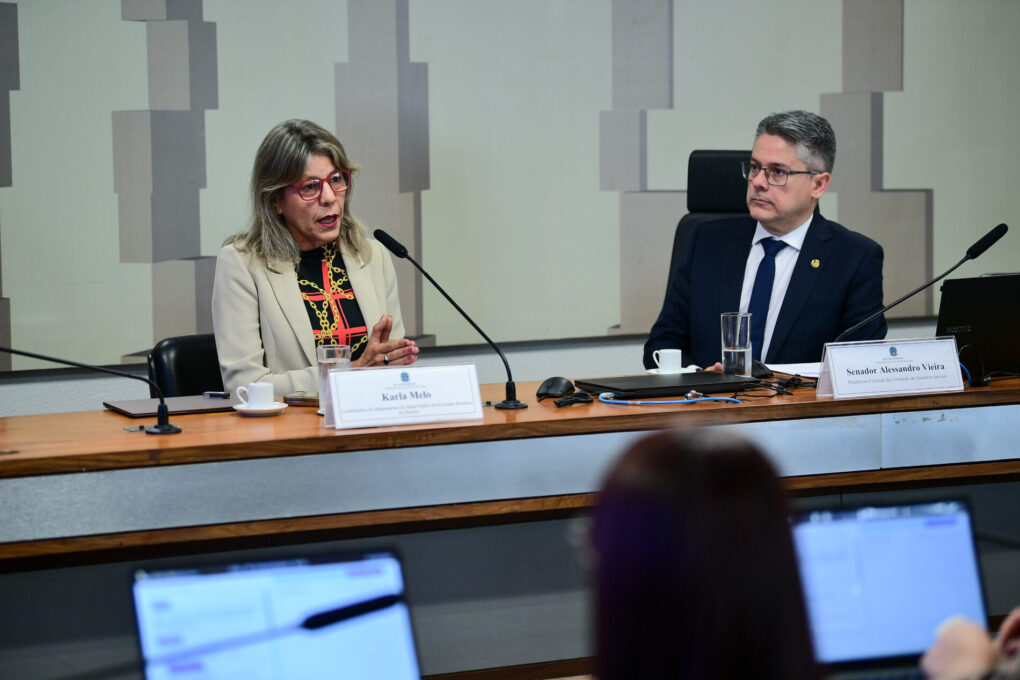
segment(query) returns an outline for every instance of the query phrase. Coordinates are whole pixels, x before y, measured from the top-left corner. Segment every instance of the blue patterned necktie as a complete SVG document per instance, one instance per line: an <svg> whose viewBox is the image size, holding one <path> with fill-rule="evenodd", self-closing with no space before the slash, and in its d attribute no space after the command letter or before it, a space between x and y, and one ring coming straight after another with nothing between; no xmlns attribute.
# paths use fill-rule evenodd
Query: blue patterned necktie
<svg viewBox="0 0 1020 680"><path fill-rule="evenodd" d="M758 267L753 286L748 310L752 315L752 359L760 361L769 306L775 275L775 255L787 245L784 241L777 240L773 238L765 238L760 241L765 253L763 258Z"/></svg>

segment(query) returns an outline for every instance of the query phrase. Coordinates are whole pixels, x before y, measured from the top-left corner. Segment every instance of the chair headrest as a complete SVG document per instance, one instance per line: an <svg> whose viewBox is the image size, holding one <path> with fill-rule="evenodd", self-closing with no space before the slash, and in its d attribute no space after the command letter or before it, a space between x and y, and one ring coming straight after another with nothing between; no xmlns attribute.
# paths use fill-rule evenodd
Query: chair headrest
<svg viewBox="0 0 1020 680"><path fill-rule="evenodd" d="M750 151L726 150L695 150L690 153L688 167L688 191L687 200L688 212L693 213L709 212L732 213L748 212L746 201L747 181L742 178L740 163L750 158Z"/></svg>

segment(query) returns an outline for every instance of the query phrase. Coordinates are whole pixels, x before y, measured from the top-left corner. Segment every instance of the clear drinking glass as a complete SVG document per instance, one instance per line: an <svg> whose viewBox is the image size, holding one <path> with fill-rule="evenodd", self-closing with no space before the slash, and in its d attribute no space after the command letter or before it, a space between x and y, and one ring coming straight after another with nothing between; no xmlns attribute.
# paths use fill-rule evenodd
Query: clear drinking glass
<svg viewBox="0 0 1020 680"><path fill-rule="evenodd" d="M349 369L351 365L351 349L349 345L322 345L317 347L318 375L318 387L320 411L325 417L325 426L333 426L332 400L328 376L331 370L342 369Z"/></svg>
<svg viewBox="0 0 1020 680"><path fill-rule="evenodd" d="M731 312L721 314L721 338L722 368L724 373L733 375L750 376L752 367L751 313Z"/></svg>

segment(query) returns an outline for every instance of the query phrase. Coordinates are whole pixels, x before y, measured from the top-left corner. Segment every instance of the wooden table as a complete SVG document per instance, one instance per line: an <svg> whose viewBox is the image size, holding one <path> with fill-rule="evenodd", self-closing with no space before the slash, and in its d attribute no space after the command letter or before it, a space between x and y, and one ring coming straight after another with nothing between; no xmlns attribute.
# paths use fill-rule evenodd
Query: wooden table
<svg viewBox="0 0 1020 680"><path fill-rule="evenodd" d="M0 638L32 628L23 642L60 658L67 638L90 650L97 622L120 636L120 656L133 654L133 635L124 599L126 570L136 565L215 558L223 551L259 549L259 553L393 541L405 554L423 669L429 675L530 663L565 674L585 667L553 661L587 656L586 577L564 539L574 516L590 505L604 472L626 444L644 432L677 426L729 427L754 439L768 454L794 494L837 498L846 491L1020 480L1020 454L1013 441L1020 425L1020 379L959 393L874 399L818 400L809 388L784 397L748 399L744 404L617 406L598 403L558 409L550 401L535 402L536 383L520 383L517 390L530 406L521 412L485 408L482 421L348 431L325 430L312 409L293 407L273 418L246 418L230 413L175 417L182 434L156 437L122 429L139 423L102 411L0 419L0 598L30 601L41 620L14 607L0 615ZM86 591L119 595L121 606L96 614L98 604L54 630L45 612L59 610ZM501 400L503 385L486 385L484 400Z"/></svg>
<svg viewBox="0 0 1020 680"><path fill-rule="evenodd" d="M849 400L816 399L812 389L799 389L791 396L748 399L745 403L650 406L585 405L562 408L535 399L536 382L517 386L530 408L516 412L485 408L482 421L340 431L325 429L312 408L292 407L276 418L245 418L233 412L174 417L184 431L178 435L152 436L122 429L136 423L108 410L0 419L0 569L32 567L38 557L47 565L177 552L199 552L246 545L245 538L287 543L354 530L360 534L404 531L431 524L448 526L531 519L537 513L561 514L588 506L606 465L636 433L676 426L732 426L760 440L777 464L790 490L817 495L839 489L915 483L926 484L1020 475L1020 454L1010 443L1020 421L1020 379L957 393ZM503 385L485 385L482 399L500 400ZM906 440L915 450L896 449Z"/></svg>

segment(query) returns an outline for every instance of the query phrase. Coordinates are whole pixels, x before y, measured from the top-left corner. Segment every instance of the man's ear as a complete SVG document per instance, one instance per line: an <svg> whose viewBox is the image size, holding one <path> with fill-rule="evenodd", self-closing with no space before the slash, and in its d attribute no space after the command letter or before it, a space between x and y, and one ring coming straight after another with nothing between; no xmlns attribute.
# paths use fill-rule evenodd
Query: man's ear
<svg viewBox="0 0 1020 680"><path fill-rule="evenodd" d="M824 172L820 174L811 176L812 182L812 189L811 194L813 198L818 199L824 194L831 180L831 174L827 172Z"/></svg>

